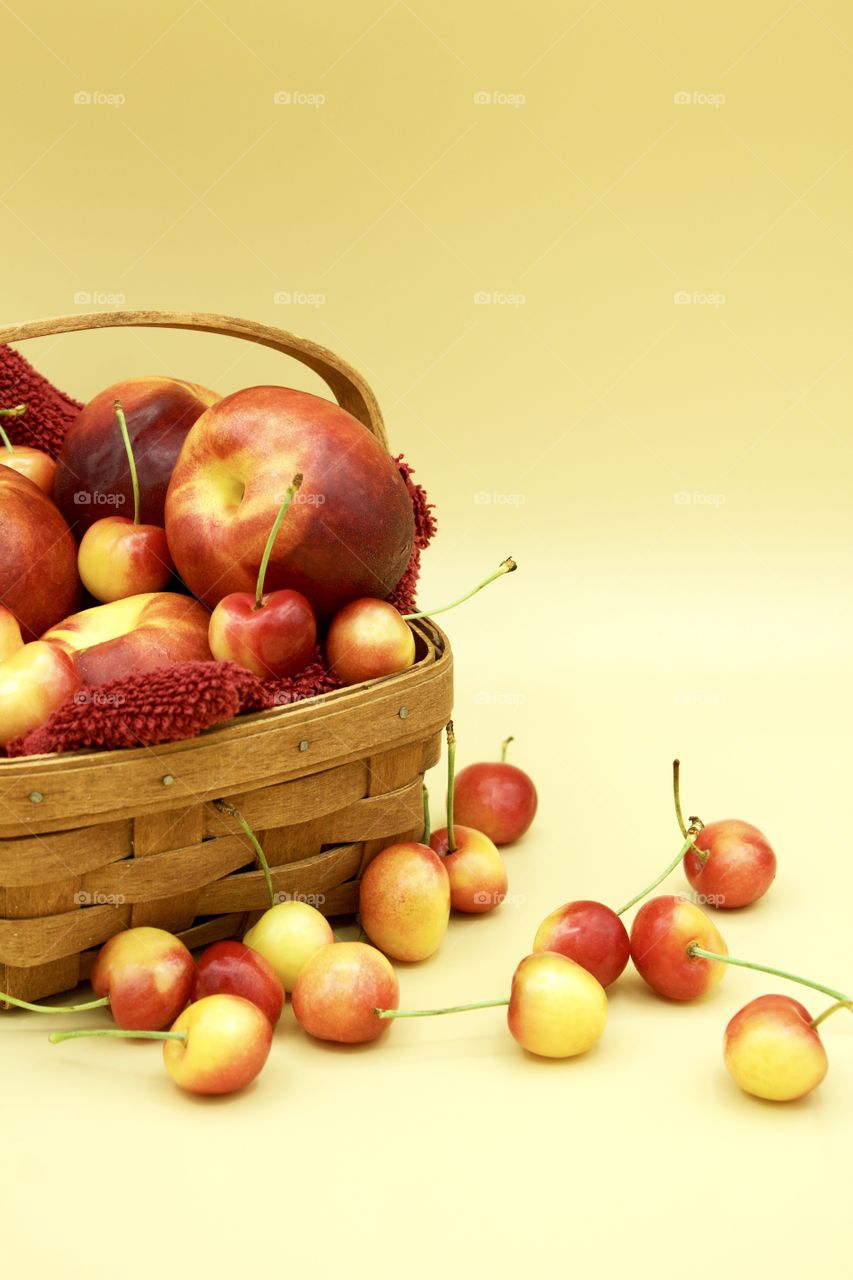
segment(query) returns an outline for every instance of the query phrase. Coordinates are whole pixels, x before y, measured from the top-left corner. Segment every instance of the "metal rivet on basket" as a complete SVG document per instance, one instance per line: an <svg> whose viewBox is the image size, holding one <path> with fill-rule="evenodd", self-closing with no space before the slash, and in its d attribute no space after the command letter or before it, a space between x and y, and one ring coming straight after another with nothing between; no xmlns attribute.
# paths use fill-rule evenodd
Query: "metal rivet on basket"
<svg viewBox="0 0 853 1280"><path fill-rule="evenodd" d="M162 777L161 781L163 786L170 786L174 784L175 780L174 775L168 774Z"/></svg>
<svg viewBox="0 0 853 1280"><path fill-rule="evenodd" d="M309 741L304 739L299 742L298 749L301 753L309 749Z"/></svg>
<svg viewBox="0 0 853 1280"><path fill-rule="evenodd" d="M409 714L409 710L407 706L403 706L398 710L398 715L400 719L406 719Z"/></svg>
<svg viewBox="0 0 853 1280"><path fill-rule="evenodd" d="M36 804L42 803L44 799L44 794L38 791L34 791L30 793L28 798L31 803Z"/></svg>

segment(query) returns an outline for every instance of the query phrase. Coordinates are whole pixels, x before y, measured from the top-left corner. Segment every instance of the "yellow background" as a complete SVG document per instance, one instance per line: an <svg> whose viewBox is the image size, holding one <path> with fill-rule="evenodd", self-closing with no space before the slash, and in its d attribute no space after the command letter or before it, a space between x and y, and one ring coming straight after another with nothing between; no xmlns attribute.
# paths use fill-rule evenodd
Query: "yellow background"
<svg viewBox="0 0 853 1280"><path fill-rule="evenodd" d="M4 322L112 305L221 311L281 324L340 351L368 375L384 408L393 445L411 460L440 510L441 532L424 566L422 605L451 598L511 553L522 567L447 621L456 654L460 762L493 754L506 732L540 788L541 812L530 838L507 852L512 898L495 917L455 922L439 955L400 973L404 1005L419 1006L500 996L544 913L573 896L623 902L679 847L668 794L671 757L682 755L687 812L753 820L775 844L781 872L768 899L721 922L731 950L850 988L849 726L851 709L850 336L853 10L842 0L697 4L588 0L506 6L414 0L321 0L308 6L221 0L135 5L0 0L3 136L0 188ZM629 974L612 990L607 1034L587 1058L553 1065L527 1058L506 1034L501 1010L397 1025L381 1046L345 1053L305 1041L287 1014L264 1076L247 1096L210 1106L180 1097L160 1068L157 1049L105 1043L49 1049L36 1016L2 1016L4 1259L11 1275L108 1276L290 1273L430 1277L444 1272L663 1275L849 1275L849 1169L853 1028L839 1016L825 1026L832 1070L817 1095L788 1109L747 1100L724 1074L719 1046L726 1020L751 996L786 985L734 969L709 1000L684 1008L658 1001ZM318 386L272 354L215 337L149 332L69 336L27 345L26 355L81 399L122 376L171 371L224 392L264 380ZM75 93L125 99L76 104ZM443 783L431 778L437 818Z"/></svg>

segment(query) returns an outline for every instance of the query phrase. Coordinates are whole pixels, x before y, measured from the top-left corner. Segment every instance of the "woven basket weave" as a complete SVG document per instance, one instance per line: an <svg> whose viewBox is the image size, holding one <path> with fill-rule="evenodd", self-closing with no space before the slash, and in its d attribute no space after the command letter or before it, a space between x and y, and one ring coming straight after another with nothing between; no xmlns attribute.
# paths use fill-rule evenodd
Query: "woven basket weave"
<svg viewBox="0 0 853 1280"><path fill-rule="evenodd" d="M151 748L27 757L0 761L0 989L20 999L35 999L73 988L88 976L97 946L122 929L142 924L171 929L192 947L240 934L268 904L267 888L250 843L233 816L217 807L217 800L231 803L255 829L270 866L276 896L305 898L331 917L356 909L360 874L371 857L388 842L415 837L421 830L423 773L439 760L442 730L452 710L452 658L446 636L425 618L412 624L416 640L416 664L405 672L238 719L189 740ZM136 325L205 330L257 342L297 358L323 376L339 403L387 445L382 418L372 392L355 370L325 349L289 333L229 317L153 312L115 312L42 321L0 330L0 344L80 329Z"/></svg>

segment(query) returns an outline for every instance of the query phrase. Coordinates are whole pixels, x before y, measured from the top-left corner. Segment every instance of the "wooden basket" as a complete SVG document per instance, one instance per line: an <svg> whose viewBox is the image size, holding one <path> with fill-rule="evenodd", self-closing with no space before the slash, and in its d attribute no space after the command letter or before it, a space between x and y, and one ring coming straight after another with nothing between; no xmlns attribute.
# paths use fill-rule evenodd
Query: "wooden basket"
<svg viewBox="0 0 853 1280"><path fill-rule="evenodd" d="M126 926L155 925L177 933L191 948L240 934L268 904L267 885L243 830L214 802L224 800L236 807L256 832L269 861L276 897L303 897L330 916L352 913L357 905L359 877L368 860L388 842L416 837L422 827L422 774L440 758L441 734L452 709L452 659L446 636L426 618L415 623L416 664L405 672L235 720L193 739L150 748L35 756L0 761L0 990L21 999L36 999L70 989L88 976L97 947ZM388 447L383 422L373 394L360 375L332 353L288 332L225 316L151 312L112 312L60 318L0 329L0 343L85 329L118 326L156 326L200 330L247 339L291 355L319 373L342 405Z"/></svg>

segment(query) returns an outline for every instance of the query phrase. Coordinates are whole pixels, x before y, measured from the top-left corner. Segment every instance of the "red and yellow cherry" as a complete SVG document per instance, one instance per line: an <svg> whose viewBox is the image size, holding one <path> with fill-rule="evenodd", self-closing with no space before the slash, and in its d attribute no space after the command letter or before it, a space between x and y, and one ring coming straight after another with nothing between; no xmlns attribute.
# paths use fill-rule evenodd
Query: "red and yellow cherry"
<svg viewBox="0 0 853 1280"><path fill-rule="evenodd" d="M508 878L502 857L493 842L480 831L465 827L455 821L454 800L454 782L456 739L452 720L447 726L448 768L447 809L447 826L434 832L430 839L430 846L444 861L450 883L451 907L467 914L482 914L493 910L505 899L508 887Z"/></svg>
<svg viewBox="0 0 853 1280"><path fill-rule="evenodd" d="M507 1018L509 1030L517 1042L530 1053L549 1058L568 1058L586 1052L599 1040L606 1023L608 1001L603 987L591 973L571 959L556 952L545 951L524 957L513 975Z"/></svg>
<svg viewBox="0 0 853 1280"><path fill-rule="evenodd" d="M196 962L196 971L191 997L193 1003L209 995L226 994L240 996L252 1002L264 1013L271 1025L275 1026L281 1017L284 1001L284 991L281 982L270 964L259 952L238 941L228 940L214 943L205 950Z"/></svg>
<svg viewBox="0 0 853 1280"><path fill-rule="evenodd" d="M551 912L542 922L534 936L533 953L546 951L557 952L573 960L593 975L603 987L607 987L619 977L624 970L630 957L630 943L628 933L618 914L605 904L590 900L575 900Z"/></svg>
<svg viewBox="0 0 853 1280"><path fill-rule="evenodd" d="M255 594L237 592L226 595L218 603L210 616L209 645L215 659L232 661L262 678L290 676L301 670L311 660L316 643L316 617L306 597L296 590L284 589L264 594L264 583L274 544L289 506L304 480L300 473L293 478L269 534L258 572Z"/></svg>
<svg viewBox="0 0 853 1280"><path fill-rule="evenodd" d="M285 991L292 992L302 969L318 950L335 942L335 935L327 919L317 908L306 902L298 900L287 900L271 906L246 933L243 939L244 944L264 958L272 968Z"/></svg>
<svg viewBox="0 0 853 1280"><path fill-rule="evenodd" d="M752 824L736 819L714 821L702 827L684 858L684 871L692 887L706 902L728 909L743 907L756 901L766 893L775 878L777 862L775 854L765 836Z"/></svg>
<svg viewBox="0 0 853 1280"><path fill-rule="evenodd" d="M809 1013L802 1004L788 996L771 994L750 1001L727 1024L724 1039L724 1062L731 1076L746 1093L770 1101L792 1101L805 1096L820 1084L828 1071L828 1059L824 1045Z"/></svg>
<svg viewBox="0 0 853 1280"><path fill-rule="evenodd" d="M661 896L652 899L642 906L635 917L630 934L631 957L643 980L659 994L673 1000L686 1001L695 999L709 991L721 981L725 970L723 963L692 953L695 946L726 956L726 944L713 923L697 905L679 896Z"/></svg>
<svg viewBox="0 0 853 1280"><path fill-rule="evenodd" d="M0 604L0 663L21 649L24 644L19 623L13 613L4 606Z"/></svg>
<svg viewBox="0 0 853 1280"><path fill-rule="evenodd" d="M777 866L776 855L763 833L751 824L737 819L720 820L704 825L696 818L691 818L690 833L697 832L684 857L683 865L688 881L704 902L726 909L734 909L749 905L765 895L775 877ZM680 796L680 762L673 760L673 792L676 815L683 835L689 834L682 815Z"/></svg>
<svg viewBox="0 0 853 1280"><path fill-rule="evenodd" d="M324 947L314 955L300 972L292 996L294 1014L305 1031L315 1038L346 1044L366 1043L376 1039L389 1029L390 1021L379 1017L377 1010L396 1010L399 1003L399 986L395 972L387 958L378 949L361 942L339 942Z"/></svg>
<svg viewBox="0 0 853 1280"><path fill-rule="evenodd" d="M189 950L177 937L159 928L140 926L120 932L106 942L96 956L90 979L93 990L99 997L108 997L113 1018L121 1029L160 1030L169 1026L190 999L195 975L195 965Z"/></svg>
<svg viewBox="0 0 853 1280"><path fill-rule="evenodd" d="M482 832L497 846L511 843L521 838L529 828L536 814L538 802L536 788L527 773L505 760L511 736L503 741L500 760L471 764L462 769L456 777L454 787L455 813L459 822Z"/></svg>
<svg viewBox="0 0 853 1280"><path fill-rule="evenodd" d="M387 602L370 598L360 598L349 603L336 613L329 627L326 640L326 655L329 668L344 685L348 686L406 670L414 663L416 651L414 634L407 622L395 607Z"/></svg>
<svg viewBox="0 0 853 1280"><path fill-rule="evenodd" d="M169 1030L123 1029L84 1029L55 1033L48 1038L53 1043L60 1043L66 1040L91 1037L162 1040L163 1044L163 1062L173 1080L185 1091L203 1096L222 1095L237 1092L256 1078L268 1058L273 1036L272 1027L265 1015L253 1002L236 995L223 993L205 996L184 1010Z"/></svg>
<svg viewBox="0 0 853 1280"><path fill-rule="evenodd" d="M29 479L52 498L56 468L56 463L49 455L38 449L29 446L12 444L0 420L0 464L8 467ZM18 417L26 412L26 405L21 404L10 409L0 409L0 419Z"/></svg>
<svg viewBox="0 0 853 1280"><path fill-rule="evenodd" d="M0 745L5 746L42 725L57 708L81 688L81 679L72 659L54 646L42 641L34 641L12 650L4 660L0 660ZM7 623L7 644L14 644L14 635Z"/></svg>
<svg viewBox="0 0 853 1280"><path fill-rule="evenodd" d="M407 622L444 612L467 600L497 578L517 568L515 561L509 558L496 571L470 591L452 603L436 609L402 615L387 602L369 598L359 598L344 606L333 618L326 637L326 655L329 668L345 686L393 674L408 669L414 662L416 654L415 638Z"/></svg>
<svg viewBox="0 0 853 1280"><path fill-rule="evenodd" d="M115 410L127 454L133 490L134 510L133 518L115 515L98 520L86 530L78 548L78 571L84 586L100 603L109 603L132 596L163 591L173 576L174 569L164 529L158 526L140 523L140 490L134 456L121 403L116 400Z"/></svg>
<svg viewBox="0 0 853 1280"><path fill-rule="evenodd" d="M451 891L446 863L427 844L412 841L394 844L380 851L367 866L362 877L359 892L359 917L363 929L372 943L387 956L400 961L418 961L426 959L438 949L447 931L450 913Z"/></svg>

